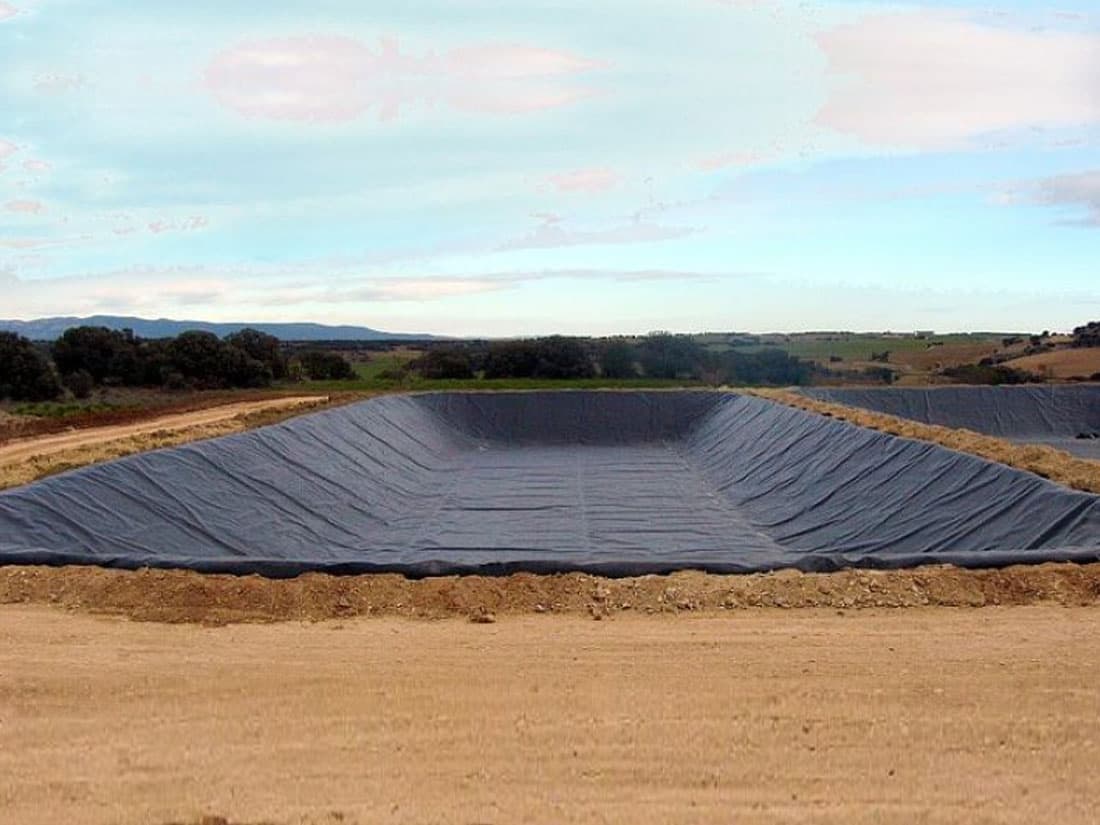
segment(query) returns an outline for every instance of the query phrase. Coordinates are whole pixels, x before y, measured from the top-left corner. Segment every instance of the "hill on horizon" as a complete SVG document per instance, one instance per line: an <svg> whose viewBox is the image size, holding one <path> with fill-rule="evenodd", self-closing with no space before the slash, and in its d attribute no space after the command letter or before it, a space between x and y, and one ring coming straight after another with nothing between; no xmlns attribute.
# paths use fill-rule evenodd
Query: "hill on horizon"
<svg viewBox="0 0 1100 825"><path fill-rule="evenodd" d="M340 325L334 326L315 323L247 323L160 319L148 319L124 316L97 315L84 317L67 316L36 319L28 321L0 320L0 331L13 332L34 340L49 341L56 340L69 328L81 326L96 326L116 330L130 329L138 337L152 339L174 337L185 331L196 330L210 332L222 337L245 328L256 329L286 341L349 341L432 340L440 337L428 334L393 333L360 326Z"/></svg>

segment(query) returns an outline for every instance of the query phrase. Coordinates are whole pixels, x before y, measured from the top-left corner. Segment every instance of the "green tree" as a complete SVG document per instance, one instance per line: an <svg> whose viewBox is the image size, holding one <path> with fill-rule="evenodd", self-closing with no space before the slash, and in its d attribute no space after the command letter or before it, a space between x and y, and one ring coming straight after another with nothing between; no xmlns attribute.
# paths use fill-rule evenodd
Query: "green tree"
<svg viewBox="0 0 1100 825"><path fill-rule="evenodd" d="M539 378L560 379L587 378L595 375L595 368L587 347L580 339L561 336L551 336L546 338L538 339L534 342L536 361L534 376Z"/></svg>
<svg viewBox="0 0 1100 825"><path fill-rule="evenodd" d="M484 378L528 378L533 377L538 366L538 354L533 341L503 341L490 344L484 363Z"/></svg>
<svg viewBox="0 0 1100 825"><path fill-rule="evenodd" d="M692 379L700 377L708 365L708 355L705 349L689 336L660 332L648 335L641 344L639 350L640 361L647 376L657 378L682 379Z"/></svg>
<svg viewBox="0 0 1100 825"><path fill-rule="evenodd" d="M446 347L448 348L433 348L408 364L408 368L417 372L425 379L468 379L474 377L474 372L469 354L460 348Z"/></svg>
<svg viewBox="0 0 1100 825"><path fill-rule="evenodd" d="M166 354L168 358L167 373L177 372L188 383L198 388L245 387L258 387L270 384L271 372L262 362L249 357L244 351L225 342L212 333L201 331L186 331L167 344Z"/></svg>
<svg viewBox="0 0 1100 825"><path fill-rule="evenodd" d="M38 350L31 341L14 333L0 331L0 398L9 398L13 400L40 401L56 399L62 392L61 387L48 360Z"/></svg>
<svg viewBox="0 0 1100 825"><path fill-rule="evenodd" d="M638 355L636 349L627 341L620 339L615 339L604 346L600 358L600 366L603 376L610 378L630 378L637 376L637 365Z"/></svg>
<svg viewBox="0 0 1100 825"><path fill-rule="evenodd" d="M131 335L104 327L81 326L67 329L52 345L52 356L59 372L65 376L82 370L88 372L97 384L112 378L118 383L139 383L123 380L136 378L140 372L134 368L136 342Z"/></svg>
<svg viewBox="0 0 1100 825"><path fill-rule="evenodd" d="M280 381L287 376L287 360L282 352L280 341L276 337L251 328L245 328L226 337L226 343L243 351L248 357L264 364L270 371L273 378Z"/></svg>
<svg viewBox="0 0 1100 825"><path fill-rule="evenodd" d="M356 377L356 373L348 361L341 354L320 350L306 350L299 357L302 368L311 380L348 380Z"/></svg>

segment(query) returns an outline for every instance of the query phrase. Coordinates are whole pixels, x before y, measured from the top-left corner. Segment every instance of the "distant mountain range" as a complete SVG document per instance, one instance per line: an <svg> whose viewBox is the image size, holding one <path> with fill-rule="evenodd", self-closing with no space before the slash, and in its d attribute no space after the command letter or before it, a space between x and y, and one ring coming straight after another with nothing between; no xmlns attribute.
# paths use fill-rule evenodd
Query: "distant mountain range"
<svg viewBox="0 0 1100 825"><path fill-rule="evenodd" d="M425 334L391 333L366 327L352 326L332 326L313 323L217 323L201 321L158 319L145 319L134 317L98 315L86 317L52 317L28 321L0 320L0 331L14 332L33 340L55 341L68 328L80 326L97 326L117 330L130 329L138 337L151 339L172 337L189 330L207 331L222 337L245 328L253 328L287 341L348 341L425 340L439 337Z"/></svg>

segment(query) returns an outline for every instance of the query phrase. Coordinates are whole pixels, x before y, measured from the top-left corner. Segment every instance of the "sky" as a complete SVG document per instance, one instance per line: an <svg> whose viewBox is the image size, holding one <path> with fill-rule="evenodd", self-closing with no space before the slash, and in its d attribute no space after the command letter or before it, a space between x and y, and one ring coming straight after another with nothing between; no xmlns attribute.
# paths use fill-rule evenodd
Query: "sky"
<svg viewBox="0 0 1100 825"><path fill-rule="evenodd" d="M229 321L310 321L454 335L618 334L654 331L938 330L1062 331L1100 316L1100 9L1095 0L940 0L910 3L844 0L499 0L309 1L0 0L0 318L109 314Z"/></svg>

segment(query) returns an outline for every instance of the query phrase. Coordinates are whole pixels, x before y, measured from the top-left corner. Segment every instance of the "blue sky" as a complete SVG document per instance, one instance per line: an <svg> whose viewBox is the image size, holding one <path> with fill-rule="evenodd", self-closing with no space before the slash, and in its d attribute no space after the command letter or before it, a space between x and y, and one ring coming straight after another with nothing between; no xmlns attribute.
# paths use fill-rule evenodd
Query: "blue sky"
<svg viewBox="0 0 1100 825"><path fill-rule="evenodd" d="M1100 14L1093 0L892 3L845 0L616 0L513 3L483 0L389 3L324 0L293 2L94 3L86 0L0 0L0 317L103 313L248 321L307 320L464 335L727 330L889 329L1063 330L1100 316Z"/></svg>

